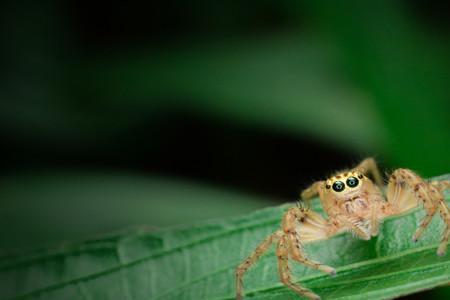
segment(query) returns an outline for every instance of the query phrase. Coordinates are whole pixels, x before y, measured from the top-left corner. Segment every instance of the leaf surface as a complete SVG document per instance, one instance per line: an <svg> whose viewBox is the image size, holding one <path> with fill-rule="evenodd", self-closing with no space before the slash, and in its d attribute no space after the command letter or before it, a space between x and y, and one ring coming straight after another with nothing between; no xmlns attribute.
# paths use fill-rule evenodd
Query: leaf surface
<svg viewBox="0 0 450 300"><path fill-rule="evenodd" d="M281 215L291 204L265 209L240 217L204 222L188 227L177 227L152 232L144 229L124 232L98 239L88 240L80 243L66 244L56 248L36 250L19 256L0 258L0 276L2 299L197 299L234 299L234 270L238 263L247 256L262 239L279 226ZM337 275L332 277L293 263L293 274L306 286L312 289L325 299L387 299L446 284L450 281L450 253L440 258L435 254L443 226L442 221L435 217L421 240L416 244L410 240L419 221L424 215L424 210L416 209L410 213L386 219L378 236L369 241L357 240L349 234L342 234L325 241L304 245L311 258L337 268ZM246 274L245 281L246 299L297 299L296 295L280 284L277 277L276 260L272 249ZM315 201L313 208L320 212L319 202ZM448 192L445 199L450 199ZM449 175L441 177L449 179Z"/></svg>

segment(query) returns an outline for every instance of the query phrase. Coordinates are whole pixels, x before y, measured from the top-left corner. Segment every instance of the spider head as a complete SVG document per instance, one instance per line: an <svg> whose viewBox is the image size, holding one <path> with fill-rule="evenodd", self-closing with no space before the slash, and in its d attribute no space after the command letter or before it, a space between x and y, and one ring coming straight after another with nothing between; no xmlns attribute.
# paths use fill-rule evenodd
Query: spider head
<svg viewBox="0 0 450 300"><path fill-rule="evenodd" d="M334 176L326 180L325 187L326 192L334 194L339 197L343 196L344 197L350 194L358 193L363 185L363 183L369 179L361 173L357 171L348 171L350 172L345 172L337 174Z"/></svg>

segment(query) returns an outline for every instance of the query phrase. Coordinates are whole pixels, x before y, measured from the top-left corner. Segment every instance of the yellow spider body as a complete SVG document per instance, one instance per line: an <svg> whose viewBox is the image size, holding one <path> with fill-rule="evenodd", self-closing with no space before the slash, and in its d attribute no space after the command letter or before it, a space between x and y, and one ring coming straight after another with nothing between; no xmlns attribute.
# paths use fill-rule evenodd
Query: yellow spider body
<svg viewBox="0 0 450 300"><path fill-rule="evenodd" d="M307 208L301 207L290 208L283 216L281 228L270 235L236 268L236 299L241 300L243 293L243 275L273 243L277 243L278 270L281 282L302 296L312 299L321 299L317 294L299 285L292 282L288 262L289 258L305 265L333 275L336 273L335 268L310 260L305 253L301 245L309 242L326 239L338 233L346 231L352 232L356 236L365 240L377 235L379 226L384 218L392 215L401 214L421 204L427 213L413 236L413 240L417 241L437 211L444 222L445 228L436 254L441 255L445 254L450 236L450 211L444 199L442 191L450 186L450 181L443 181L427 182L412 171L407 169L397 169L390 175L385 196L382 191L383 182L376 163L372 158L368 158L351 170L340 172L327 180L315 182L301 193L302 200L307 200L318 195L328 218L326 219ZM374 181L366 176L370 174Z"/></svg>

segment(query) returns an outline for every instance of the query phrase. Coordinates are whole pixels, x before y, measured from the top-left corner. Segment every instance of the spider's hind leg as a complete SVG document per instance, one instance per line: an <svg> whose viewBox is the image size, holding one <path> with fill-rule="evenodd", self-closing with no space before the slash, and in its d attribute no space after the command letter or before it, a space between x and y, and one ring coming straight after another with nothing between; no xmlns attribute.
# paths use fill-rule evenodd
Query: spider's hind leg
<svg viewBox="0 0 450 300"><path fill-rule="evenodd" d="M448 241L450 237L450 211L444 199L442 192L447 186L447 182L439 183L428 183L412 171L407 169L397 169L391 174L387 191L387 197L388 201L392 207L393 213L399 214L417 206L421 202L426 212L426 215L413 236L413 240L417 241L431 221L434 214L438 211L445 224L445 228L437 252L438 255L443 255L446 251Z"/></svg>

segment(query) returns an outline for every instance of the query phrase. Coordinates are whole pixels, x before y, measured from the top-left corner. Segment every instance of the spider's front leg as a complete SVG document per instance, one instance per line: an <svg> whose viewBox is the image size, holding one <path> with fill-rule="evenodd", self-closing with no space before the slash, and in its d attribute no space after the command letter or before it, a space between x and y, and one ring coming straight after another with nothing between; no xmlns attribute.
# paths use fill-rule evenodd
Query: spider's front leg
<svg viewBox="0 0 450 300"><path fill-rule="evenodd" d="M302 191L300 195L302 200L305 201L310 199L318 195L319 193L319 189L324 185L324 181L317 181L315 182L307 188Z"/></svg>
<svg viewBox="0 0 450 300"><path fill-rule="evenodd" d="M289 256L289 251L288 244L285 237L283 237L279 240L277 249L276 254L278 258L278 267L280 279L281 282L288 287L298 294L305 297L309 299L321 299L318 295L314 293L310 290L292 282L290 269L288 260Z"/></svg>
<svg viewBox="0 0 450 300"><path fill-rule="evenodd" d="M396 169L390 177L387 192L387 199L391 206L394 214L399 214L417 206L421 202L426 212L426 215L413 236L413 240L417 241L432 219L437 210L444 222L445 227L437 252L438 255L443 255L446 253L447 245L450 235L450 211L445 201L442 191L446 188L450 187L450 184L446 181L428 183L412 171L407 169Z"/></svg>
<svg viewBox="0 0 450 300"><path fill-rule="evenodd" d="M283 232L281 230L277 230L277 231L268 236L264 241L260 243L252 253L240 264L236 270L235 274L236 278L236 300L241 300L243 293L243 275L252 265L256 263L259 258L269 249L271 245L279 240L283 236Z"/></svg>
<svg viewBox="0 0 450 300"><path fill-rule="evenodd" d="M375 183L380 187L383 186L383 180L377 164L374 158L370 157L369 157L360 162L353 170L355 170L359 171L364 174L371 174L373 178Z"/></svg>
<svg viewBox="0 0 450 300"><path fill-rule="evenodd" d="M294 260L307 266L327 273L334 276L336 273L335 269L329 266L310 260L305 253L301 244L324 239L336 233L336 227L332 225L318 214L308 209L300 208L290 208L283 218L282 227L284 234L280 239L277 250L280 279L283 283L297 293L310 299L320 299L320 297L309 290L291 281L291 277L287 259L290 257Z"/></svg>

